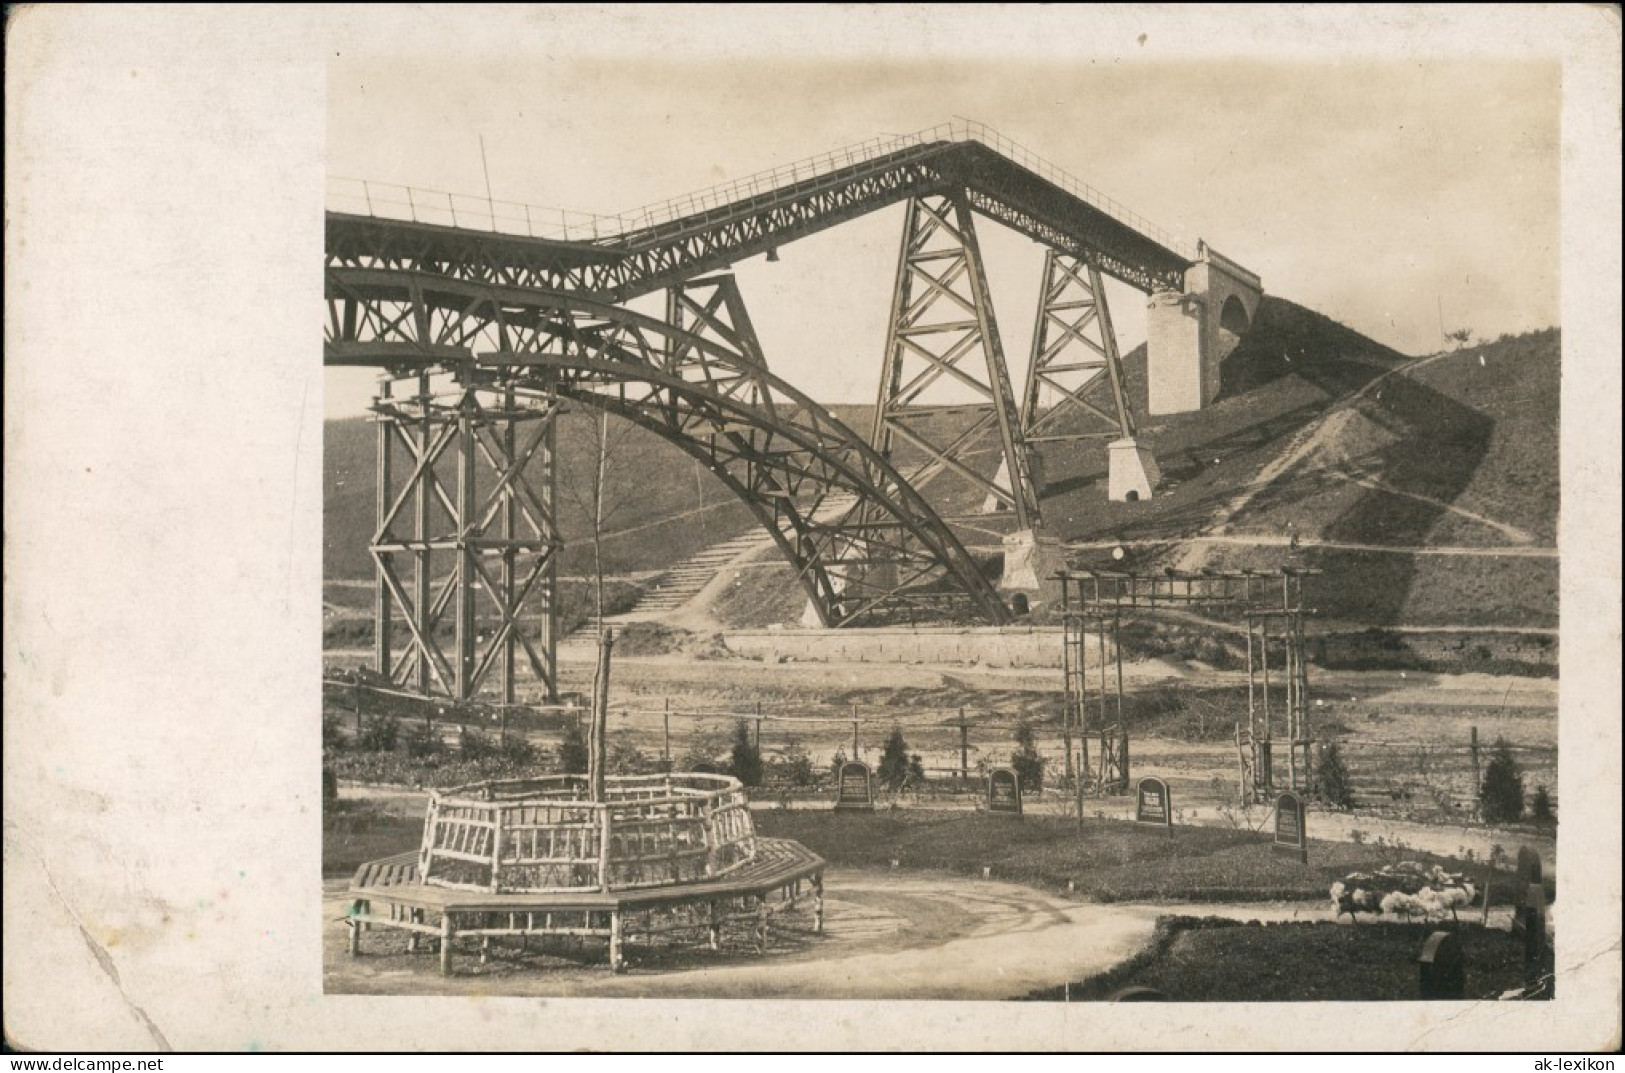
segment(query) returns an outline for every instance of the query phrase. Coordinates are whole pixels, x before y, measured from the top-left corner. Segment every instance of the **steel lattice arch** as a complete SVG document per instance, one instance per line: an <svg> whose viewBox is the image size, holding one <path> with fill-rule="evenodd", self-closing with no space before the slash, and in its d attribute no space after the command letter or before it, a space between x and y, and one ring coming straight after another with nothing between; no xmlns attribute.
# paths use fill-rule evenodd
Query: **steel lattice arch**
<svg viewBox="0 0 1625 1073"><path fill-rule="evenodd" d="M557 418L565 402L606 411L657 435L706 465L750 510L792 566L818 620L831 628L941 617L1001 625L1010 612L939 511L943 483L963 482L1022 530L1038 525L1042 482L1038 444L1134 434L1101 279L1106 274L1145 292L1178 289L1192 260L1160 233L986 131L861 147L629 217L599 218L561 238L539 232L527 207L520 234L499 228L495 201L483 226L460 218L450 195L451 225L431 220L410 189L392 217L362 183L361 211L327 212L325 364L378 368L378 506L374 535L376 668L400 685L467 700L497 682L504 702L514 702L520 660L550 695L556 695L558 529L555 512ZM873 429L866 439L770 368L729 265L901 201L909 205ZM1028 381L1018 396L1008 376L975 230L977 214L1038 240L1048 251ZM975 409L962 431L945 438L930 431L931 414ZM624 303L659 292L667 299L663 318L634 313ZM944 388L974 391L973 404L945 404ZM996 457L996 473L972 455Z"/></svg>

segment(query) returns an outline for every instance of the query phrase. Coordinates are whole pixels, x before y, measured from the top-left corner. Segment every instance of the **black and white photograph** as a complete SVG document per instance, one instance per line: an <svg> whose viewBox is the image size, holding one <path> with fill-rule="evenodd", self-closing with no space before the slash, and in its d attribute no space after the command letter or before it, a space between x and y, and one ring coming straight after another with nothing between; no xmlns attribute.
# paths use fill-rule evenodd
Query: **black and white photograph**
<svg viewBox="0 0 1625 1073"><path fill-rule="evenodd" d="M7 622L7 1039L19 1049L428 1050L1613 1050L1619 1046L1618 9L1240 6L502 6L154 11L151 22L71 5L8 14L8 223ZM30 965L55 950L62 982L42 990ZM700 1011L659 1036L649 1010ZM95 1029L47 992L78 989Z"/></svg>

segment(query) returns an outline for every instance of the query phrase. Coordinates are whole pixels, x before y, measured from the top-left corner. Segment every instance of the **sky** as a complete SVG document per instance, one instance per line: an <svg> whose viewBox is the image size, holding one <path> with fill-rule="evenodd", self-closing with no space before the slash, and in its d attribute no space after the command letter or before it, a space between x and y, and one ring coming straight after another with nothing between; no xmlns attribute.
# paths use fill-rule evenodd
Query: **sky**
<svg viewBox="0 0 1625 1073"><path fill-rule="evenodd" d="M477 50L394 56L334 56L328 66L327 174L479 195L489 186L497 199L596 212L623 211L879 136L917 131L959 116L981 121L1188 242L1200 238L1261 275L1267 292L1311 307L1407 354L1440 349L1442 330L1465 328L1486 339L1558 323L1560 67L1555 62L1394 49L1395 59L1168 56L1138 41L979 57L956 37L933 56L930 45L773 56L664 49L646 37L633 51L598 55L590 48L542 48L537 62L504 62ZM771 365L822 402L872 402L877 386L903 209L896 206L785 247L776 265L759 258L734 266ZM993 298L1011 372L1018 385L1025 365L1043 251L1029 240L981 220ZM327 374L327 415L359 414L373 388L369 372L346 369ZM1114 282L1108 296L1124 351L1144 340L1143 295Z"/></svg>

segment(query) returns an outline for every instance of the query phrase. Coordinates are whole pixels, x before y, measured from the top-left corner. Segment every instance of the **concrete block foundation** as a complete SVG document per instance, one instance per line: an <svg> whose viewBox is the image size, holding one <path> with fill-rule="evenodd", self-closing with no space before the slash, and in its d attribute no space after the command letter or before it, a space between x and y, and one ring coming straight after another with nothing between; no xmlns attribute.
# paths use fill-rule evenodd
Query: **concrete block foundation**
<svg viewBox="0 0 1625 1073"><path fill-rule="evenodd" d="M1150 499L1161 480L1160 470L1150 449L1141 445L1133 437L1112 441L1108 446L1108 497L1110 501L1120 502Z"/></svg>

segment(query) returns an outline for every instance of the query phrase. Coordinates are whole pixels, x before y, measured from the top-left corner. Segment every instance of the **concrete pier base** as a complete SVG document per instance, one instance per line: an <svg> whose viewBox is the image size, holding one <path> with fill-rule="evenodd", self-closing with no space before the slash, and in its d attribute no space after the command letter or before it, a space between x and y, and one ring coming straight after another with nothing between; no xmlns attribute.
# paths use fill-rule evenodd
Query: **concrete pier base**
<svg viewBox="0 0 1625 1073"><path fill-rule="evenodd" d="M1112 441L1108 446L1108 497L1110 501L1120 502L1150 499L1161 481L1160 470L1150 449L1131 437Z"/></svg>
<svg viewBox="0 0 1625 1073"><path fill-rule="evenodd" d="M1028 529L1011 534L1003 538L1003 569L998 588L1002 591L1041 592L1059 587L1053 576L1066 566L1064 551L1058 540L1042 535L1039 531Z"/></svg>

